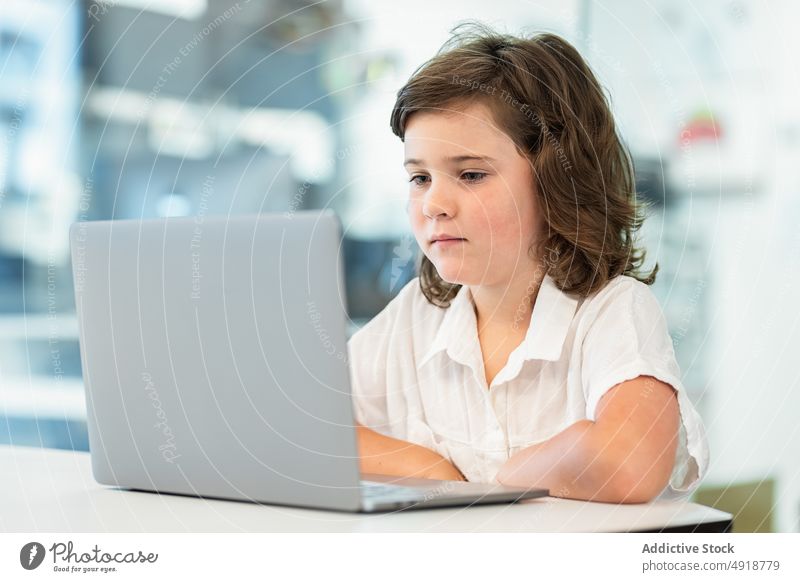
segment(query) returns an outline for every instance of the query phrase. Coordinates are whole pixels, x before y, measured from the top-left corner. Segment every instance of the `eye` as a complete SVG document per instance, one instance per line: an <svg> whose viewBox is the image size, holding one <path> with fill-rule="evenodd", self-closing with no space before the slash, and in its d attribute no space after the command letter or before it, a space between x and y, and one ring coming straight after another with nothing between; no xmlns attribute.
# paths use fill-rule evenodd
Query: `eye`
<svg viewBox="0 0 800 582"><path fill-rule="evenodd" d="M466 179L467 182L472 183L476 183L480 182L485 178L487 174L482 172L464 172L461 176Z"/></svg>
<svg viewBox="0 0 800 582"><path fill-rule="evenodd" d="M418 181L419 178L428 178L428 176L424 175L415 175L410 178L409 182L413 183L414 185L421 186L425 183L423 182Z"/></svg>

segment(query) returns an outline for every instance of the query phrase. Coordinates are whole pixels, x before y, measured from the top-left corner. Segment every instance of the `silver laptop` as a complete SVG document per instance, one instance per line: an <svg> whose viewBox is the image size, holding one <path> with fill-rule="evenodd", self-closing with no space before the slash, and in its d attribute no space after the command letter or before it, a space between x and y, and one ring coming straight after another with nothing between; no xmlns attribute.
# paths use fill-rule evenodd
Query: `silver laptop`
<svg viewBox="0 0 800 582"><path fill-rule="evenodd" d="M89 439L93 473L98 483L129 489L337 510L370 512L409 508L512 502L547 495L547 490L511 488L499 485L360 475L346 344L346 313L341 254L341 226L334 213L327 211L250 216L169 218L156 220L79 222L71 226L70 239L84 381L86 389Z"/></svg>

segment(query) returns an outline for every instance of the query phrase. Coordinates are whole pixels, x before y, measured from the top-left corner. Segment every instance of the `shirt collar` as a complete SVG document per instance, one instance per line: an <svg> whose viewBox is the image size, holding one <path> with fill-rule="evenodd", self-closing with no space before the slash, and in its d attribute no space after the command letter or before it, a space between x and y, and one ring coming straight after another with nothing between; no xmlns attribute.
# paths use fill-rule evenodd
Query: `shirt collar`
<svg viewBox="0 0 800 582"><path fill-rule="evenodd" d="M545 275L536 298L530 323L524 340L521 346L524 359L538 359L552 361L558 360L561 356L566 338L578 304L578 299L562 291L549 275Z"/></svg>
<svg viewBox="0 0 800 582"><path fill-rule="evenodd" d="M450 306L445 309L445 314L429 348L424 354L418 365L423 365L436 354L442 351L446 351L450 358L465 365L471 365L476 347L479 354L480 348L477 333L477 321L471 292L467 286L462 286L451 301Z"/></svg>
<svg viewBox="0 0 800 582"><path fill-rule="evenodd" d="M514 350L509 359L509 365L515 359L520 366L522 361L534 359L554 361L560 358L568 331L576 310L578 300L560 290L549 275L545 275L537 295L526 336L520 346ZM430 346L418 364L423 365L438 352L445 351L454 360L466 365L472 366L476 357L480 358L480 346L477 334L477 322L472 295L467 286L462 286L447 309L444 317Z"/></svg>

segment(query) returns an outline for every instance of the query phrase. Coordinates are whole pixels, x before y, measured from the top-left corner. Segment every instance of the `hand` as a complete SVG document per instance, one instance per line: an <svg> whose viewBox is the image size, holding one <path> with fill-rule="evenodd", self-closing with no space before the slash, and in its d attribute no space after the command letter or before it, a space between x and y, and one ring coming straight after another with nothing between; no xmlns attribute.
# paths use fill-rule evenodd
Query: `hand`
<svg viewBox="0 0 800 582"><path fill-rule="evenodd" d="M428 479L458 481L467 481L463 474L451 462L437 454L436 459L432 459L422 466L419 474L412 475Z"/></svg>
<svg viewBox="0 0 800 582"><path fill-rule="evenodd" d="M406 477L412 477L444 480L467 481L456 467L438 453L422 446L383 435L361 425L356 424L360 459L360 472L365 473L373 473Z"/></svg>

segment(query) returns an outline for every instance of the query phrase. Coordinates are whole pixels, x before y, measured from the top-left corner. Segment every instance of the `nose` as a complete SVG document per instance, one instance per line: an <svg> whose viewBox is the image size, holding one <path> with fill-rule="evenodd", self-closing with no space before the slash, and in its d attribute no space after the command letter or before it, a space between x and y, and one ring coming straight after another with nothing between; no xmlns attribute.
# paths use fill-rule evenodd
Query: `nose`
<svg viewBox="0 0 800 582"><path fill-rule="evenodd" d="M433 180L426 192L423 201L422 211L425 217L430 219L439 218L451 218L455 216L456 210L455 198L452 191L454 186L450 184L451 179L446 176L440 176L438 180Z"/></svg>

